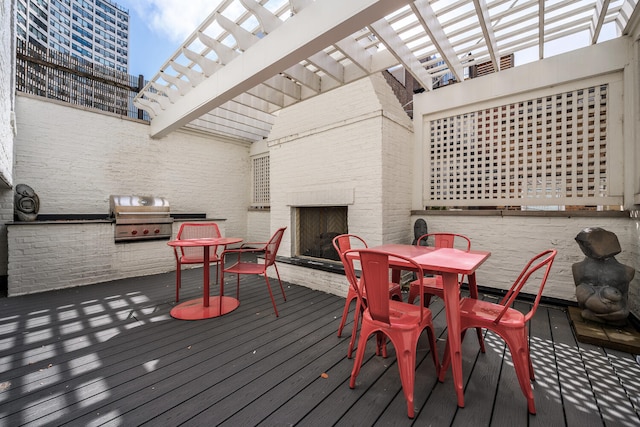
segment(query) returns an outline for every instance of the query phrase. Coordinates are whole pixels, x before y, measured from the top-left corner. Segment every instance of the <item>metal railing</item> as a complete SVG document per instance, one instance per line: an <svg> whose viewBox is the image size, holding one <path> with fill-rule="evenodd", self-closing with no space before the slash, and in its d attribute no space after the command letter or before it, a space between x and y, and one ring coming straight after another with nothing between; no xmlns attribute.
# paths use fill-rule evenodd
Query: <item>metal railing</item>
<svg viewBox="0 0 640 427"><path fill-rule="evenodd" d="M143 76L134 76L50 49L46 50L18 38L16 45L16 91L66 102L71 104L95 109L133 118L149 121L148 113L137 108L133 103L133 99L146 83Z"/></svg>

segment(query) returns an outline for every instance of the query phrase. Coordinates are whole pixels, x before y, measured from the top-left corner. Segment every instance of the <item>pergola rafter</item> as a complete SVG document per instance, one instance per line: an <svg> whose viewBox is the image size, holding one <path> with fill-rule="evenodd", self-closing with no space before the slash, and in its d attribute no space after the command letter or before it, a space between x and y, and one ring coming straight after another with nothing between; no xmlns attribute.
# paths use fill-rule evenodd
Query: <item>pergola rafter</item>
<svg viewBox="0 0 640 427"><path fill-rule="evenodd" d="M283 108L378 72L404 67L424 90L431 90L447 75L454 81L465 80L465 67L490 62L496 72L500 71L501 57L537 47L538 60L545 57L547 43L584 32L589 43L596 44L607 29L621 36L638 17L637 0L570 0L548 4L543 0L403 0L391 2L380 0L225 0L214 10L165 63L134 101L136 105L150 113L152 136L159 137L183 126L248 141L254 141L267 137L274 121L274 113Z"/></svg>

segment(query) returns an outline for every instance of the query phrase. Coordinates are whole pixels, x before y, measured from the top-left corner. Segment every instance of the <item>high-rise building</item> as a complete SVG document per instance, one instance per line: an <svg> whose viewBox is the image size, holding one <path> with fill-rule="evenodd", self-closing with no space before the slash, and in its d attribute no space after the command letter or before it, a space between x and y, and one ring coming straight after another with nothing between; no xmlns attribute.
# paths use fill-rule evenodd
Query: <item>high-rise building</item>
<svg viewBox="0 0 640 427"><path fill-rule="evenodd" d="M129 11L109 0L17 0L17 36L39 47L56 50L128 74L129 16Z"/></svg>

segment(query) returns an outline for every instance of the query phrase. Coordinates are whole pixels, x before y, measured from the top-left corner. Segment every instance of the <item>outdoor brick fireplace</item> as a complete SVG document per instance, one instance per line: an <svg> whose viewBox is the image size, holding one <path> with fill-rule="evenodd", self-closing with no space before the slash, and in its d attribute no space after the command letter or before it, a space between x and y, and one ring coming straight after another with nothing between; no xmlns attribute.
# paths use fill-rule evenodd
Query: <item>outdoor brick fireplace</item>
<svg viewBox="0 0 640 427"><path fill-rule="evenodd" d="M319 258L325 260L330 260L339 261L339 257L333 246L332 241L335 236L348 232L347 217L348 208L345 206L324 206L320 207L296 207L295 216L296 231L295 254L299 257L304 257Z"/></svg>

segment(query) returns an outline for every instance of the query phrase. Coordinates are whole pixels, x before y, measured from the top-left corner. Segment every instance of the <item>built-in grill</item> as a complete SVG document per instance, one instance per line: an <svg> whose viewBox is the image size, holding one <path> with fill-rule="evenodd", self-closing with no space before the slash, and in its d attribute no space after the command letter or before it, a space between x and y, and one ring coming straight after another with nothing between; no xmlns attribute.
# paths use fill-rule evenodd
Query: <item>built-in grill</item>
<svg viewBox="0 0 640 427"><path fill-rule="evenodd" d="M170 215L170 207L169 203L165 198L149 196L128 196L110 195L110 216L115 219L115 242L157 239L167 239L171 237L173 220Z"/></svg>

